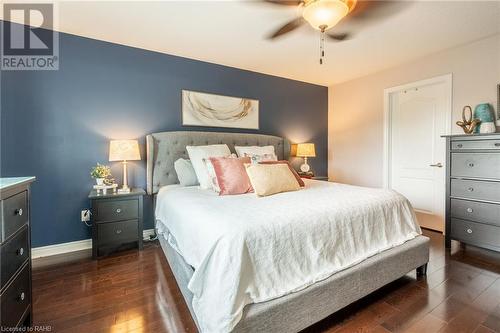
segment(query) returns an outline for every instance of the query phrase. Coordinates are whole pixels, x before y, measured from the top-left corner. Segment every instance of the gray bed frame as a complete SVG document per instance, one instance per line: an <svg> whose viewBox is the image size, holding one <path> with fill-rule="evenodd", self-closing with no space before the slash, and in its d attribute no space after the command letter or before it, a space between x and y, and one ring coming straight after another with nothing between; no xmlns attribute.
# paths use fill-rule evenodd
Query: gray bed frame
<svg viewBox="0 0 500 333"><path fill-rule="evenodd" d="M250 304L245 307L242 318L235 328L233 332L271 332L282 333L297 332L323 319L348 305L416 269L418 275L425 275L429 254L429 239L423 236L419 236L403 244L375 255L354 266L337 273L302 290L267 302ZM289 159L290 143L285 139L271 135L190 131L168 132L154 133L147 136L147 190L149 195L156 195L161 186L178 183L177 177L173 165L178 158L187 158L186 145L227 144L233 153L235 145L274 145L279 159ZM163 236L159 234L159 241L195 323L199 327L197 319L192 307L192 294L187 285L194 271L170 245Z"/></svg>

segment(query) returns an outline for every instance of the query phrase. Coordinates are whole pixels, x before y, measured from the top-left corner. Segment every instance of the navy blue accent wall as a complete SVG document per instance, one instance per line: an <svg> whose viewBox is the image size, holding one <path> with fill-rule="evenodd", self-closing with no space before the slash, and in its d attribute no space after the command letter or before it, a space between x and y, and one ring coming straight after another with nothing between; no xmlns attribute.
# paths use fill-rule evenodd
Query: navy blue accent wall
<svg viewBox="0 0 500 333"><path fill-rule="evenodd" d="M121 181L120 164L107 161L109 139L139 138L142 145L142 155L144 160L145 135L154 132L176 130L198 130L261 133L287 137L293 142L315 142L318 157L309 160L317 175L327 175L327 88L301 82L228 67L60 33L60 69L56 71L5 71L1 73L1 176L37 176L37 181L32 188L32 242L35 247L90 238L90 229L80 222L80 210L89 207L87 196L93 182L89 175L90 169L96 162L111 164L115 177ZM260 131L185 127L181 123L181 89L258 99L260 103ZM145 188L145 161L131 163L129 170L131 184ZM152 203L149 197L145 203L145 229L152 228Z"/></svg>

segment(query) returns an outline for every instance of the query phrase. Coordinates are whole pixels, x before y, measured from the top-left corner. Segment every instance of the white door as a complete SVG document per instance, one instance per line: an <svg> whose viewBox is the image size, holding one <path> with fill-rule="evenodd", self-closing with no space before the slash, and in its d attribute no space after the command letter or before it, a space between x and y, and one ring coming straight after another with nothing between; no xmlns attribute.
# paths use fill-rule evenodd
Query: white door
<svg viewBox="0 0 500 333"><path fill-rule="evenodd" d="M432 80L428 80L406 85L401 89L395 88L389 94L389 152L388 157L389 187L399 192L408 198L416 211L419 224L423 227L444 232L445 198L445 139L440 136L448 133L451 116L451 79L447 76Z"/></svg>

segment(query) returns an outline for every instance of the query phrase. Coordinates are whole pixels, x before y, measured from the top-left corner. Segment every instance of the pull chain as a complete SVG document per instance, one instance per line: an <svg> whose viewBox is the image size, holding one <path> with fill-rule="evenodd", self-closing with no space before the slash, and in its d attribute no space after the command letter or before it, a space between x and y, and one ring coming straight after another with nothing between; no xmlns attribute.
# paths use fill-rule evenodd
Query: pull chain
<svg viewBox="0 0 500 333"><path fill-rule="evenodd" d="M321 66L323 64L323 60L325 56L324 46L325 42L325 31L327 26L322 25L321 27L320 25L320 41L319 48L320 53L319 62Z"/></svg>

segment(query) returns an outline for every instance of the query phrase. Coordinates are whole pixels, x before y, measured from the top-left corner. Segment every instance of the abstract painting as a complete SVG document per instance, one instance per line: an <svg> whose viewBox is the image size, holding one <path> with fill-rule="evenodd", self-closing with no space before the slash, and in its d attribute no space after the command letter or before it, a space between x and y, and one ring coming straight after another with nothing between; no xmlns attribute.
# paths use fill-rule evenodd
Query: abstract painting
<svg viewBox="0 0 500 333"><path fill-rule="evenodd" d="M183 126L196 126L219 127L231 128L254 129L259 129L259 101L246 98L232 97L212 94L185 90L182 90L182 122Z"/></svg>

